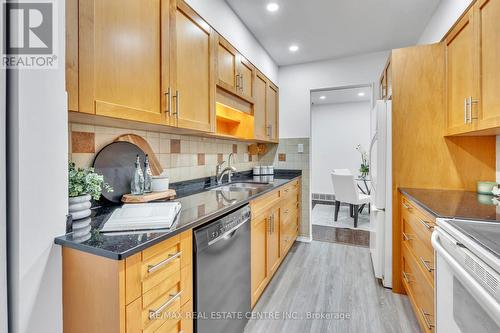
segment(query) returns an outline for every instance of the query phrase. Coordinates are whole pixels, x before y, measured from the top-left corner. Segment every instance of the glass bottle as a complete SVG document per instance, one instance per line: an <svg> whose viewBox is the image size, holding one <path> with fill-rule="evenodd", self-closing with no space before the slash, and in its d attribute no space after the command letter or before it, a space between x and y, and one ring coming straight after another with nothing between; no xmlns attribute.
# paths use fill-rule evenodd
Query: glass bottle
<svg viewBox="0 0 500 333"><path fill-rule="evenodd" d="M149 158L147 154L146 154L145 158L144 169L144 193L151 193L152 191L152 172L150 167Z"/></svg>
<svg viewBox="0 0 500 333"><path fill-rule="evenodd" d="M131 194L134 195L142 195L144 192L144 178L140 163L140 157L141 156L137 155L135 165L135 170L131 183Z"/></svg>

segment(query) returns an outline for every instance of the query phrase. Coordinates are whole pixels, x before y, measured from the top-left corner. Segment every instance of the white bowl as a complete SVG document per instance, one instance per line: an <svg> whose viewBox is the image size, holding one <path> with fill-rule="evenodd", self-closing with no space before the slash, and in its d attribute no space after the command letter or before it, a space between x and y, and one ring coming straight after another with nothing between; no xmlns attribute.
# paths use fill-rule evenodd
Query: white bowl
<svg viewBox="0 0 500 333"><path fill-rule="evenodd" d="M153 177L152 180L152 191L155 192L160 192L167 191L169 188L169 178L167 177L157 176L159 177Z"/></svg>

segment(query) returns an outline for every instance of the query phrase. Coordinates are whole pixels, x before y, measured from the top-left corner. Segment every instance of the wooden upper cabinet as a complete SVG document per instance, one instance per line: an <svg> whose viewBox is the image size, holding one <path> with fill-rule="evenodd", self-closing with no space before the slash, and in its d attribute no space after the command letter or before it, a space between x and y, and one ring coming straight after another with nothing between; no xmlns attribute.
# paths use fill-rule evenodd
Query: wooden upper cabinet
<svg viewBox="0 0 500 333"><path fill-rule="evenodd" d="M162 123L161 94L161 35L168 35L168 31L162 31L162 20L169 18L160 16L162 0L141 1L137 0L80 0L79 8L79 111L89 113L151 123Z"/></svg>
<svg viewBox="0 0 500 333"><path fill-rule="evenodd" d="M260 73L261 72L257 72L255 78L254 119L254 135L255 139L262 140L267 140L268 138L267 133L266 110L267 78Z"/></svg>
<svg viewBox="0 0 500 333"><path fill-rule="evenodd" d="M253 102L254 94L255 69L255 68L250 62L240 55L238 64L239 80L239 94L248 101Z"/></svg>
<svg viewBox="0 0 500 333"><path fill-rule="evenodd" d="M66 89L68 96L68 109L71 111L79 111L78 99L78 28L79 16L78 18L79 7L78 0L67 0L65 9L66 11L66 83Z"/></svg>
<svg viewBox="0 0 500 333"><path fill-rule="evenodd" d="M171 67L171 81L173 105L171 125L183 128L211 132L215 130L215 75L213 58L214 54L215 36L211 27L182 0L172 0L171 25L172 36L170 49L171 55L170 63Z"/></svg>
<svg viewBox="0 0 500 333"><path fill-rule="evenodd" d="M473 102L478 98L475 81L475 69L474 71L475 53L474 18L471 10L458 23L445 39L446 69L447 111L447 125L448 133L452 134L466 132L474 129L476 123L473 118L477 117L477 113L473 112L475 108L475 103L471 103L471 98Z"/></svg>
<svg viewBox="0 0 500 333"><path fill-rule="evenodd" d="M277 142L279 137L278 133L279 101L279 92L277 87L273 83L268 82L267 89L267 97L266 95L267 103L266 113L267 125L267 131L269 141Z"/></svg>
<svg viewBox="0 0 500 333"><path fill-rule="evenodd" d="M226 40L221 36L217 34L216 61L216 69L217 77L216 82L219 87L253 104L254 91L255 67L244 57Z"/></svg>
<svg viewBox="0 0 500 333"><path fill-rule="evenodd" d="M216 62L217 80L217 84L230 92L237 93L238 88L238 69L237 71L238 63L238 53L232 45L219 35L217 35L217 53Z"/></svg>
<svg viewBox="0 0 500 333"><path fill-rule="evenodd" d="M477 42L474 48L480 51L478 65L480 91L479 102L477 106L479 113L478 128L491 128L500 126L500 41L500 2L493 0L479 0L474 7L474 18L477 28Z"/></svg>

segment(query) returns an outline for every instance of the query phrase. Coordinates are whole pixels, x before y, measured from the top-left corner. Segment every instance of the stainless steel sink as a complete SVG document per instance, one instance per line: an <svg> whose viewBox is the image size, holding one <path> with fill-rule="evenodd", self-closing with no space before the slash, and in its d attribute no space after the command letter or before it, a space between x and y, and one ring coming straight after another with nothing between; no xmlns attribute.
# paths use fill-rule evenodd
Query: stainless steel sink
<svg viewBox="0 0 500 333"><path fill-rule="evenodd" d="M269 186L269 183L245 182L234 182L236 183L232 183L219 186L211 189L211 191L237 192L240 191L256 190L265 188Z"/></svg>

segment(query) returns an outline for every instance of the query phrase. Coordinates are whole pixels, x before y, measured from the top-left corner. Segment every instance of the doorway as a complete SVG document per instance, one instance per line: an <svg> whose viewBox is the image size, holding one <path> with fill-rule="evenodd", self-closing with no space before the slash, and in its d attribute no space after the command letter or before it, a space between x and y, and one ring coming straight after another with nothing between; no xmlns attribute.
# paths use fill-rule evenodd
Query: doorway
<svg viewBox="0 0 500 333"><path fill-rule="evenodd" d="M368 171L369 167L369 149L371 138L371 111L373 103L373 84L339 87L311 91L311 153L312 235L315 240L369 247L369 236L370 224L369 203L358 206L357 226L354 225L354 215L355 207L346 202L341 202L339 207L337 220L335 221L335 209L336 197L332 179L332 172L342 170L349 173L352 177L356 191L364 195L369 195L371 188ZM337 191L345 191L342 187Z"/></svg>

